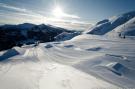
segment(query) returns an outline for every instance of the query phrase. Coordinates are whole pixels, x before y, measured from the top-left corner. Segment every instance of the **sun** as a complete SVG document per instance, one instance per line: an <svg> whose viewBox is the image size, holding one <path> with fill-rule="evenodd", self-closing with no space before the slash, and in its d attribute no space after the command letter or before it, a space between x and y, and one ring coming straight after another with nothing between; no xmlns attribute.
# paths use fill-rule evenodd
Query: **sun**
<svg viewBox="0 0 135 89"><path fill-rule="evenodd" d="M58 6L54 8L52 12L53 15L57 18L62 18L64 15L64 13L61 7Z"/></svg>

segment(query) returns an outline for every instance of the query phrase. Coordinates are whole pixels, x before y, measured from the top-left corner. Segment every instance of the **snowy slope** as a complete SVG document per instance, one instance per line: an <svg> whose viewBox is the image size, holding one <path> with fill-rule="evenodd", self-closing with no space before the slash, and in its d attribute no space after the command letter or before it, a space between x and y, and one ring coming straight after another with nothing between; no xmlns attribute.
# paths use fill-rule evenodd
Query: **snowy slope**
<svg viewBox="0 0 135 89"><path fill-rule="evenodd" d="M130 20L135 17L135 11L134 11L120 15L111 17L111 18L103 20L99 22L94 26L83 33L98 35L104 35L109 32L112 31L119 26L124 24Z"/></svg>
<svg viewBox="0 0 135 89"><path fill-rule="evenodd" d="M135 17L133 18L124 24L121 25L116 28L108 33L107 34L107 35L112 36L122 36L120 37L129 36L135 36Z"/></svg>
<svg viewBox="0 0 135 89"><path fill-rule="evenodd" d="M5 59L0 62L0 89L99 89L99 88L103 89L107 89L130 88L135 88L135 69L134 71L135 65L134 66L135 62L134 60L135 56L135 43L130 40L109 39L101 36L96 36L88 35L84 34L86 35L80 35L76 37L71 40L63 42L57 42L43 43L36 47L32 45L27 46L23 46L22 48L15 47L12 51L18 54L14 55L5 56L4 55ZM0 54L3 58L3 54L7 54L7 51L3 51Z"/></svg>

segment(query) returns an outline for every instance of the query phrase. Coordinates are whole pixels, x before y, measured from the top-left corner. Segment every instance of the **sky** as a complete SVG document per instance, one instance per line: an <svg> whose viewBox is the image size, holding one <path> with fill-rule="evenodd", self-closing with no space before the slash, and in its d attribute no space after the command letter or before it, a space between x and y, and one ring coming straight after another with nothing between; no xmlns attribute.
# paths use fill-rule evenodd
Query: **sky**
<svg viewBox="0 0 135 89"><path fill-rule="evenodd" d="M61 25L69 27L74 26L72 27L77 27L82 28L91 24L94 24L99 21L110 17L116 15L135 10L135 0L0 0L0 24L10 24L29 23L33 23L38 24L45 23L50 24Z"/></svg>

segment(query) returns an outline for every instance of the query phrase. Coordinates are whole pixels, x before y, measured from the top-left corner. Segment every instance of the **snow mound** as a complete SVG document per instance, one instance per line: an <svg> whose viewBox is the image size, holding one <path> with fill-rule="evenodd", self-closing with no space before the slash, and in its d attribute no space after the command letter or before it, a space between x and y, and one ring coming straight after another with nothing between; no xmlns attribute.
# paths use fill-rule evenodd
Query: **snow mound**
<svg viewBox="0 0 135 89"><path fill-rule="evenodd" d="M10 49L6 51L0 56L0 61L3 61L14 56L19 55L19 52L17 50L13 49Z"/></svg>
<svg viewBox="0 0 135 89"><path fill-rule="evenodd" d="M66 45L63 47L69 48L74 47L74 45Z"/></svg>
<svg viewBox="0 0 135 89"><path fill-rule="evenodd" d="M116 16L114 16L111 18L103 20L99 22L94 26L87 31L83 32L85 33L90 34L100 35L104 35L109 32L116 28L117 27L121 25L126 23L128 21L135 17L135 11L134 11L120 15Z"/></svg>
<svg viewBox="0 0 135 89"><path fill-rule="evenodd" d="M96 47L92 48L86 49L88 51L98 51L102 49L101 47Z"/></svg>
<svg viewBox="0 0 135 89"><path fill-rule="evenodd" d="M47 48L51 48L54 47L50 44L48 44L44 47Z"/></svg>
<svg viewBox="0 0 135 89"><path fill-rule="evenodd" d="M126 70L128 69L123 65L117 62L113 62L106 65L106 67L114 73L120 76L124 73L125 69Z"/></svg>

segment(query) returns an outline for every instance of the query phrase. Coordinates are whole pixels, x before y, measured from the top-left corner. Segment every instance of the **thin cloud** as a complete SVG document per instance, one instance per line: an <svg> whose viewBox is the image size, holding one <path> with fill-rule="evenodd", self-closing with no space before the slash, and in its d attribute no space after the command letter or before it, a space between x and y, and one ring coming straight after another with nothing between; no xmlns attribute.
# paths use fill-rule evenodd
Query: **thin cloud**
<svg viewBox="0 0 135 89"><path fill-rule="evenodd" d="M76 15L71 14L63 13L64 18L65 17L77 19L80 19L80 17Z"/></svg>
<svg viewBox="0 0 135 89"><path fill-rule="evenodd" d="M15 11L19 11L21 13L19 14L25 15L23 14L30 16L31 15L37 17L45 17L43 15L39 14L27 9L23 8L21 8L14 6L2 3L0 3L0 7L1 7Z"/></svg>
<svg viewBox="0 0 135 89"><path fill-rule="evenodd" d="M2 3L0 3L0 7L1 7L14 10L17 11L25 12L28 11L24 8L20 8L13 6Z"/></svg>

